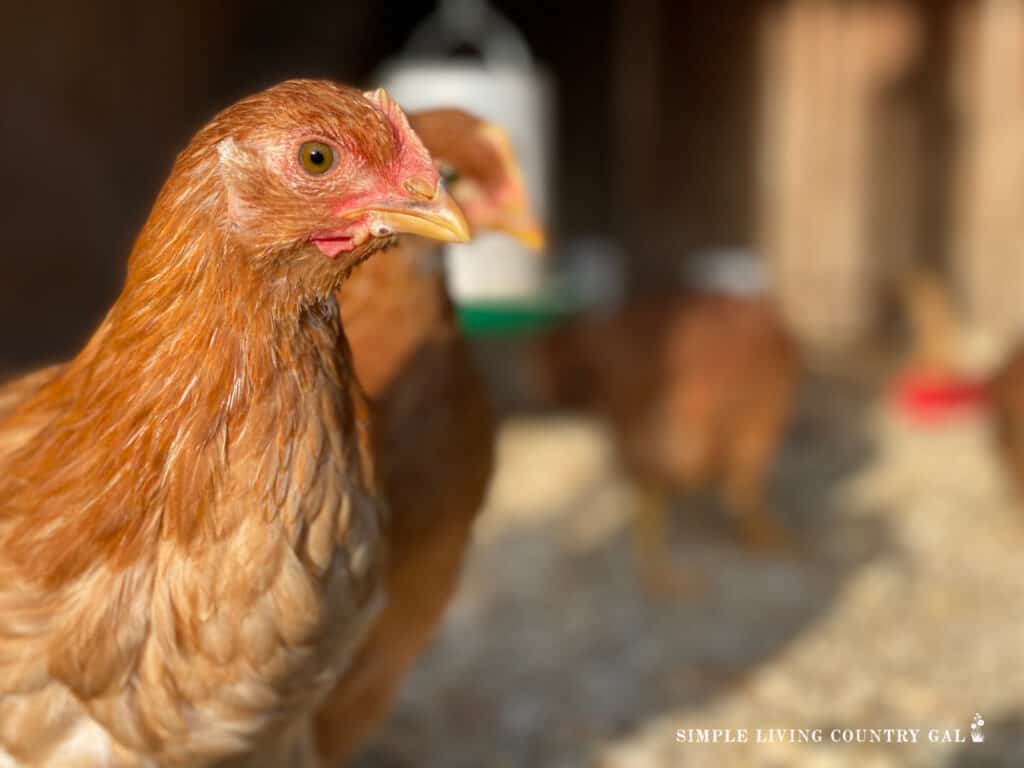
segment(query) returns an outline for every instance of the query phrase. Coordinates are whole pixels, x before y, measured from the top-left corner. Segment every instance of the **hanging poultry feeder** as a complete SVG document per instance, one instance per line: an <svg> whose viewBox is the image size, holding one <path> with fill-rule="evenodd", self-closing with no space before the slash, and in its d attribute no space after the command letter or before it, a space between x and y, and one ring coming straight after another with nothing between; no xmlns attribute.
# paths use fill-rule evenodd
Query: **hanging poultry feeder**
<svg viewBox="0 0 1024 768"><path fill-rule="evenodd" d="M484 0L442 0L437 10L415 30L401 56L384 64L377 79L407 111L456 106L466 109L501 126L509 136L518 157L534 211L542 222L552 220L549 170L552 153L553 115L551 78L536 64L521 33ZM505 235L483 233L471 243L448 247L446 261L449 289L470 329L477 321L488 327L502 314L521 315L544 311L547 270L546 260Z"/></svg>

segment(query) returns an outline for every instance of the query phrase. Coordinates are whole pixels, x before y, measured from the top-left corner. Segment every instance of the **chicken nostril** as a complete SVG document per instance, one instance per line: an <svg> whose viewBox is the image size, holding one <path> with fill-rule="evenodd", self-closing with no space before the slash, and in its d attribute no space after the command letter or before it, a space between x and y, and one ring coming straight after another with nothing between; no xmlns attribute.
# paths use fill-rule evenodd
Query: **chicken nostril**
<svg viewBox="0 0 1024 768"><path fill-rule="evenodd" d="M414 197L425 200L431 200L436 196L439 182L432 182L421 176L414 176L405 181L404 188Z"/></svg>
<svg viewBox="0 0 1024 768"><path fill-rule="evenodd" d="M390 227L386 225L382 224L377 224L373 230L373 234L378 237L382 237L391 235L392 231Z"/></svg>

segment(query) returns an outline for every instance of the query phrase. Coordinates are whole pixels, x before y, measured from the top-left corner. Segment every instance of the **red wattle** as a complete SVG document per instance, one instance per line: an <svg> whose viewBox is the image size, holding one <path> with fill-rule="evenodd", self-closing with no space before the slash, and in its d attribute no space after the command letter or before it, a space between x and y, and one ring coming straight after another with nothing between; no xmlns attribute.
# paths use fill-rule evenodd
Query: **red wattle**
<svg viewBox="0 0 1024 768"><path fill-rule="evenodd" d="M340 253L352 250L353 246L353 237L333 237L313 238L312 241L323 254L332 259L337 257Z"/></svg>

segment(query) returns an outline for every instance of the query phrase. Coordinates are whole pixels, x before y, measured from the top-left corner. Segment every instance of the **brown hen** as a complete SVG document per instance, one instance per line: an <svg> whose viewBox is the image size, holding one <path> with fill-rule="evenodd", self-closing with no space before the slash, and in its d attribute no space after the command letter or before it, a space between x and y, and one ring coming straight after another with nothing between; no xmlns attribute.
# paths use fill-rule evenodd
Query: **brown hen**
<svg viewBox="0 0 1024 768"><path fill-rule="evenodd" d="M1018 494L1024 496L1024 350L1017 349L992 379L988 389L991 401L998 447L1005 465L1009 472Z"/></svg>
<svg viewBox="0 0 1024 768"><path fill-rule="evenodd" d="M742 537L753 547L773 547L782 543L782 529L766 507L765 483L784 432L798 375L798 355L770 302L759 298L693 293L688 295L638 301L607 315L580 320L556 330L541 342L542 377L545 396L559 405L582 408L604 419L612 429L621 460L637 487L635 541L638 559L647 585L656 591L691 589L691 576L672 567L668 517L670 497L710 485L717 486L737 520Z"/></svg>
<svg viewBox="0 0 1024 768"><path fill-rule="evenodd" d="M73 361L21 380L5 389L0 414L0 765L65 766L194 766L225 759L239 765L300 765L309 752L308 712L342 674L377 609L383 561L382 510L373 477L367 408L353 371L334 296L351 268L404 231L451 240L466 237L465 223L440 183L429 156L398 109L383 92L368 94L320 81L290 81L241 101L211 120L179 156L131 253L124 290L90 341Z"/></svg>
<svg viewBox="0 0 1024 768"><path fill-rule="evenodd" d="M484 383L473 364L468 344L460 333L444 281L442 254L429 241L404 237L394 251L361 267L338 293L341 313L352 347L357 373L370 398L375 430L375 459L381 485L391 509L390 559L386 574L389 600L349 670L317 716L316 739L325 763L337 766L352 756L387 714L400 683L433 634L456 587L475 517L483 502L493 463L494 418ZM542 244L542 234L529 214L527 198L510 145L501 130L459 110L440 110L413 115L410 120L434 158L474 232L501 229L535 248Z"/></svg>

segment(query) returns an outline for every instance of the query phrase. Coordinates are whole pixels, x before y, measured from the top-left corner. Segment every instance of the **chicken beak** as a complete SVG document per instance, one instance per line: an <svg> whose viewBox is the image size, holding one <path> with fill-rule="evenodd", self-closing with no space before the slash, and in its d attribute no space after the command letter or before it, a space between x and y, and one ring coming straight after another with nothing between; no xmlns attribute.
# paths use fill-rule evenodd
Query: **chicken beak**
<svg viewBox="0 0 1024 768"><path fill-rule="evenodd" d="M529 198L511 142L503 129L493 123L484 123L478 130L497 152L500 159L500 166L507 177L506 185L497 204L497 220L493 224L493 229L503 232L519 241L523 246L534 252L542 252L546 246L545 231L530 212Z"/></svg>
<svg viewBox="0 0 1024 768"><path fill-rule="evenodd" d="M507 234L514 238L531 251L538 252L543 251L546 245L546 237L544 229L531 217L528 216L515 220L500 228Z"/></svg>
<svg viewBox="0 0 1024 768"><path fill-rule="evenodd" d="M439 184L431 199L425 201L413 200L404 200L400 203L375 205L364 210L370 221L370 231L377 236L408 234L420 236L442 242L467 242L470 238L470 231L462 211L447 191Z"/></svg>

